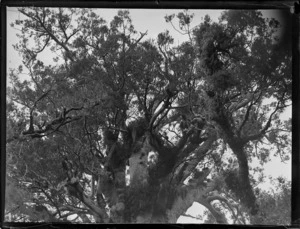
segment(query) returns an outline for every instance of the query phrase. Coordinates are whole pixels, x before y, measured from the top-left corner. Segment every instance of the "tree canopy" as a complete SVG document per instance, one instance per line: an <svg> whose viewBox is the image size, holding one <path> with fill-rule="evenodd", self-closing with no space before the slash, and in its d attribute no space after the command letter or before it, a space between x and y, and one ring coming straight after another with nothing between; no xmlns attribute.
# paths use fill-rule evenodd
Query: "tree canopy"
<svg viewBox="0 0 300 229"><path fill-rule="evenodd" d="M7 90L7 200L6 211L12 221L63 221L109 223L150 223L165 222L174 223L195 201L206 207L211 222L225 224L230 222L243 224L254 223L260 224L269 223L276 218L276 223L287 223L290 210L280 211L280 206L290 198L288 181L281 180L282 187L276 197L261 191L256 186L263 181L263 176L257 180L254 175L264 173L260 167L251 167L250 163L257 159L262 166L273 156L279 156L284 162L288 160L291 153L291 120L281 120L279 116L291 103L291 50L278 48L278 32L281 24L275 19L266 19L258 10L227 10L222 13L218 23L212 21L208 15L195 28L190 27L194 16L187 11L165 16L165 21L172 24L177 31L189 37L188 41L175 45L169 31L163 31L154 39L146 39L147 31L136 31L128 10L120 10L111 22L106 22L95 10L64 8L19 8L19 12L27 19L16 21L11 25L20 29L19 42L13 47L22 55L23 64L10 71L10 86ZM41 54L54 59L51 65L41 62ZM25 79L19 76L25 71L29 74ZM276 212L271 213L274 204ZM179 27L174 26L177 19Z"/></svg>

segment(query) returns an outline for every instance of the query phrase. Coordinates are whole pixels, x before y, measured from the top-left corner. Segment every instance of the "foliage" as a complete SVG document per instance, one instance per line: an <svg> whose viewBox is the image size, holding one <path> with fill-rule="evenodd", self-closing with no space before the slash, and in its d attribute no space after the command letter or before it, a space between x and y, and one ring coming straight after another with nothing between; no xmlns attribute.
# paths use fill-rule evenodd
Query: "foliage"
<svg viewBox="0 0 300 229"><path fill-rule="evenodd" d="M279 177L274 181L276 189L268 192L259 192L258 197L260 208L258 215L254 217L255 218L250 220L254 224L258 224L262 225L267 224L286 225L290 224L291 218L291 182L281 177Z"/></svg>
<svg viewBox="0 0 300 229"><path fill-rule="evenodd" d="M49 221L64 221L75 215L73 222L96 223L173 222L195 201L206 207L216 223L228 223L232 217L235 223L271 223L259 217L269 211L269 204L274 198L265 193L256 194L253 187L259 183L253 176L254 172L262 172L257 168L251 168L248 163L257 158L263 166L270 156L280 156L283 161L289 159L291 140L290 120L281 121L279 116L291 103L291 58L289 50L276 49L276 32L281 26L275 19L264 19L259 11L223 11L219 23L212 22L208 15L198 26L191 28L193 16L186 11L164 17L178 31L189 36L189 41L176 46L168 30L160 33L156 40L145 39L147 32L136 32L128 11L119 11L110 23L106 22L98 11L82 9L19 8L25 20L18 20L12 25L21 28L19 43L14 46L23 58L23 65L10 71L11 86L8 90L7 105L7 164L8 190L18 190L16 197L8 196L6 208L16 221L21 214L26 221L35 221L35 213ZM53 66L39 60L43 52L53 58ZM279 204L289 199L287 188L283 195L275 194ZM14 206L21 206L21 197L30 204L13 212ZM25 71L28 76L24 80L19 75ZM179 29L173 25L174 20L179 20ZM288 222L283 217L275 223Z"/></svg>

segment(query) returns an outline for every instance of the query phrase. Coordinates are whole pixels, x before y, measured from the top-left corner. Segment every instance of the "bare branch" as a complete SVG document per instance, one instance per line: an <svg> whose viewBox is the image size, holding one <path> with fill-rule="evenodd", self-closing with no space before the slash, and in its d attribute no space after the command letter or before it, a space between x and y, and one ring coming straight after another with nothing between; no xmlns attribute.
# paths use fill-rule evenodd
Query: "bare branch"
<svg viewBox="0 0 300 229"><path fill-rule="evenodd" d="M66 33L65 29L64 29L62 24L61 21L62 17L61 19L62 15L62 10L63 9L59 8L59 15L60 19L59 17L60 20L58 20L59 24L59 26L64 35L66 40L68 39L68 37Z"/></svg>
<svg viewBox="0 0 300 229"><path fill-rule="evenodd" d="M24 11L26 10L21 9L20 12L26 16L38 22L40 25L49 36L50 37L60 46L66 51L68 55L67 56L72 62L74 61L73 56L72 58L71 52L68 47L67 47L65 43L59 41L55 36L45 25L45 18L41 19L38 15L37 13L35 18L29 14Z"/></svg>
<svg viewBox="0 0 300 229"><path fill-rule="evenodd" d="M194 152L195 153L195 157L191 160L188 162L188 166L186 168L184 172L184 175L181 181L185 180L190 174L190 171L194 170L194 169L198 164L206 155L209 150L210 150L211 146L213 143L217 138L217 136L215 135L211 135L213 136L208 137L199 147L197 146L186 148L180 153L180 156L188 155L190 152ZM199 148L197 150L197 147Z"/></svg>
<svg viewBox="0 0 300 229"><path fill-rule="evenodd" d="M164 99L164 103L163 105L152 117L150 121L149 126L150 130L152 130L154 123L158 116L164 112L165 110L170 104L169 100L170 98L168 97L165 101Z"/></svg>
<svg viewBox="0 0 300 229"><path fill-rule="evenodd" d="M258 97L256 99L256 93L248 93L243 99L239 102L237 102L229 106L229 108L228 108L230 112L232 112L236 111L245 106L255 98L256 102L259 99L262 93L259 93Z"/></svg>
<svg viewBox="0 0 300 229"><path fill-rule="evenodd" d="M146 33L141 33L140 31L141 36L137 39L139 40L136 40L134 44L133 44L126 50L124 55L125 55L131 50L135 48L137 44L141 41L143 37L147 35L148 31L144 32Z"/></svg>
<svg viewBox="0 0 300 229"><path fill-rule="evenodd" d="M264 127L265 128L262 128L258 134L255 134L247 136L242 139L242 143L245 144L250 141L257 140L263 137L268 129L270 128L273 115L280 109L282 108L279 106L279 102L278 102L276 107L269 117L268 121L267 122Z"/></svg>
<svg viewBox="0 0 300 229"><path fill-rule="evenodd" d="M245 115L243 120L241 124L238 128L237 132L237 136L240 136L241 131L244 126L248 120L249 118L250 112L253 105L253 103L251 103L248 107Z"/></svg>
<svg viewBox="0 0 300 229"><path fill-rule="evenodd" d="M220 212L219 212L212 206L208 200L202 197L203 198L198 198L197 201L198 202L202 205L206 207L214 217L216 219L217 223L223 224L227 224L228 223L225 216Z"/></svg>
<svg viewBox="0 0 300 229"><path fill-rule="evenodd" d="M169 109L177 109L184 108L190 106L190 104L185 104L183 105L174 107L170 106Z"/></svg>
<svg viewBox="0 0 300 229"><path fill-rule="evenodd" d="M90 198L86 196L82 187L79 183L78 179L74 182L71 180L66 186L70 195L78 199L84 203L96 216L100 216L102 220L106 223L109 223L110 221L109 217L104 209L97 207Z"/></svg>

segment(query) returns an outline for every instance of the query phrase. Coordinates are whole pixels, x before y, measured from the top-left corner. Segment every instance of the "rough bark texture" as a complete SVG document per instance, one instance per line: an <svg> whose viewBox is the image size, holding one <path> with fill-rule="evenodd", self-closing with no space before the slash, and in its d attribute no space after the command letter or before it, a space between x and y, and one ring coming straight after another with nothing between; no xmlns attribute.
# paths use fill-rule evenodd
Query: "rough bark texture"
<svg viewBox="0 0 300 229"><path fill-rule="evenodd" d="M229 122L227 117L222 113L218 117L214 118L221 131L221 133L224 139L229 145L233 152L236 156L238 160L239 167L238 172L237 182L238 182L237 186L237 190L233 190L241 200L244 205L251 210L252 215L257 213L256 198L252 187L250 183L249 174L249 168L248 163L247 154L245 150L245 146L246 144L243 139L235 135Z"/></svg>

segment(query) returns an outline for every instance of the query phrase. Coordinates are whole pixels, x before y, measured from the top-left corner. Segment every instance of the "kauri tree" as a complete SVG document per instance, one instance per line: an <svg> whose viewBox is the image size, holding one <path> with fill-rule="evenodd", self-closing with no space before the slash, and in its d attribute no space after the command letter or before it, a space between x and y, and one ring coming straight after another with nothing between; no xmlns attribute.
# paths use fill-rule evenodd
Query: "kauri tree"
<svg viewBox="0 0 300 229"><path fill-rule="evenodd" d="M206 207L216 223L228 223L231 216L235 223L260 223L255 216L262 213L264 201L254 187L263 180L254 179L253 174L262 172L257 168L250 167L251 160L257 159L263 164L273 155L281 157L283 161L288 159L291 149L291 133L290 120L281 121L279 116L291 103L291 50L278 48L279 21L263 18L261 12L254 10L229 10L222 13L217 24L207 16L196 27L190 28L193 16L186 11L166 16L165 21L173 25L177 19L180 27L173 27L190 38L176 47L168 31L161 32L156 39L146 39L147 31L136 32L128 11L120 11L109 24L101 16L101 11L83 9L43 8L20 8L19 11L25 19L16 21L12 26L20 28L19 43L13 47L22 55L23 63L18 69L11 69L7 100L7 212L12 220L39 221L67 221L71 215L74 222L121 223L150 223L165 222L174 223L195 201ZM51 65L40 60L43 55L49 55ZM19 77L26 72L27 77Z"/></svg>

